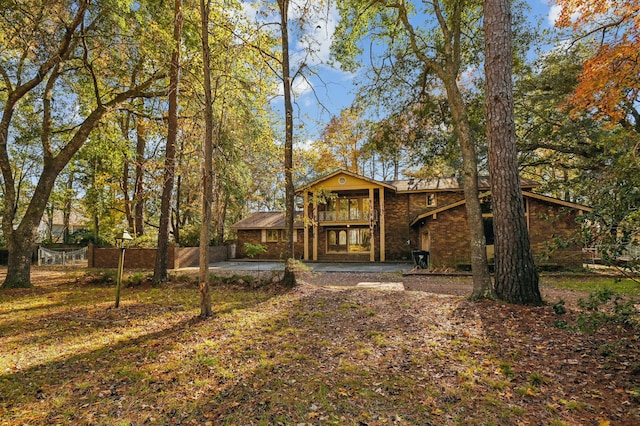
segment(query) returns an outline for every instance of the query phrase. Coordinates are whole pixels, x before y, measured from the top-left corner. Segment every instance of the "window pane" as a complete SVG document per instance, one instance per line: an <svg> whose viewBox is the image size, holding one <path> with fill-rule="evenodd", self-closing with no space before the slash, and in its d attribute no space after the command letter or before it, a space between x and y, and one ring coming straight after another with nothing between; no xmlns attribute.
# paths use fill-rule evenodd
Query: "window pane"
<svg viewBox="0 0 640 426"><path fill-rule="evenodd" d="M358 199L350 199L349 202L349 210L350 208L349 217L352 220L358 220L360 217L359 213Z"/></svg>
<svg viewBox="0 0 640 426"><path fill-rule="evenodd" d="M338 219L341 220L346 220L348 219L349 209L349 200L347 199L340 199L339 202L339 208Z"/></svg>
<svg viewBox="0 0 640 426"><path fill-rule="evenodd" d="M339 245L346 245L347 243L347 234L345 230L339 232Z"/></svg>
<svg viewBox="0 0 640 426"><path fill-rule="evenodd" d="M360 228L358 229L350 229L349 234L349 251L354 252L364 252L370 250L370 230L367 228Z"/></svg>
<svg viewBox="0 0 640 426"><path fill-rule="evenodd" d="M491 217L485 217L484 219L483 217L484 232L486 241L486 245L493 245L495 240L494 237L493 222L493 218Z"/></svg>

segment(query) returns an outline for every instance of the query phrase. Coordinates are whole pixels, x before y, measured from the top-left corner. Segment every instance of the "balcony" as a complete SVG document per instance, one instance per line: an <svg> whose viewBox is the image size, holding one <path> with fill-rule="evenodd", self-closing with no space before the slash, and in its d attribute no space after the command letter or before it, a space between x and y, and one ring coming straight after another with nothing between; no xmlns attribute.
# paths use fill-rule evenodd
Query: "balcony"
<svg viewBox="0 0 640 426"><path fill-rule="evenodd" d="M319 223L369 223L369 212L365 212L358 210L352 210L348 211L319 211L318 214ZM375 224L378 220L378 210L373 210L373 218Z"/></svg>

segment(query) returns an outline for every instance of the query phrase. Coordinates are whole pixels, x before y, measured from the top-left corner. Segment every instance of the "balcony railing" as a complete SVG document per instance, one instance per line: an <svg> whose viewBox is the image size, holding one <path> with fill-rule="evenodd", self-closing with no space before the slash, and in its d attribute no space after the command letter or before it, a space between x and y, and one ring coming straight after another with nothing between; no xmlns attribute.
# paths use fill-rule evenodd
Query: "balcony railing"
<svg viewBox="0 0 640 426"><path fill-rule="evenodd" d="M369 216L369 212L365 212L359 211L357 213L352 211L348 212L339 211L341 212L331 211L320 211L318 213L319 223L328 222L335 222L339 223L348 222L368 222L370 218ZM374 222L378 222L378 211L374 209L373 214L373 218Z"/></svg>

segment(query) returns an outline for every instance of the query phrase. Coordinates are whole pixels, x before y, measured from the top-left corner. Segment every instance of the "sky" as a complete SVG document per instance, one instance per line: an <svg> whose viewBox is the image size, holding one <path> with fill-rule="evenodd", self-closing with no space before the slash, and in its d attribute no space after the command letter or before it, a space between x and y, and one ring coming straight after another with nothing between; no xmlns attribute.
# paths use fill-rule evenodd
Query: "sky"
<svg viewBox="0 0 640 426"><path fill-rule="evenodd" d="M301 58L300 54L309 46L313 47L314 57L303 58L311 68L317 71L317 75L308 75L307 79L298 78L294 82L294 92L295 106L294 117L304 122L304 131L300 132L298 136L302 141L297 143L304 146L309 144L321 134L324 127L333 116L339 115L341 110L350 106L355 97L356 84L364 73L364 68L354 73L341 71L338 67L330 65L330 48L333 35L339 21L339 16L335 9L328 10L323 9L321 17L307 35L305 42L298 40L292 40L292 54L291 63L295 65ZM553 4L553 0L527 0L532 11L531 20L540 21L542 25L548 28L553 26L560 11L559 7ZM282 108L283 99L281 95L273 100L274 107L278 109ZM247 15L257 16L254 9L246 9ZM295 19L297 13L293 8L289 14L291 19Z"/></svg>

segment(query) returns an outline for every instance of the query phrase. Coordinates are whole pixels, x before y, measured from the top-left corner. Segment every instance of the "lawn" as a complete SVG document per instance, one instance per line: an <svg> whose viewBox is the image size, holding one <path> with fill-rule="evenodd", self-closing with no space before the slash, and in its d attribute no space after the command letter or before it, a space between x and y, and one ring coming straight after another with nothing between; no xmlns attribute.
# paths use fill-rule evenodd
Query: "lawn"
<svg viewBox="0 0 640 426"><path fill-rule="evenodd" d="M200 321L197 284L184 278L155 288L143 286L123 289L120 309L113 309L114 286L86 279L83 275L43 274L33 289L0 291L0 425L33 424L141 425L146 424L317 425L534 424L564 425L585 424L640 424L640 343L634 317L594 312L563 311L560 306L520 307L487 302L470 303L461 297L417 291L385 291L303 284L293 290L226 285L213 287L214 318ZM595 327L582 327L586 321Z"/></svg>

